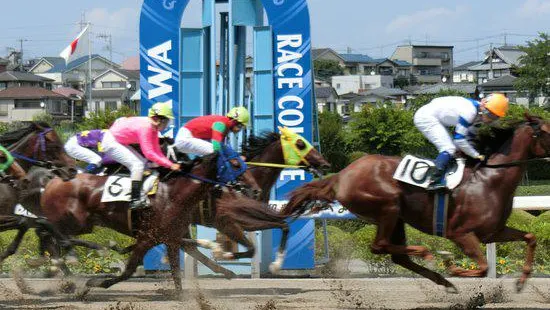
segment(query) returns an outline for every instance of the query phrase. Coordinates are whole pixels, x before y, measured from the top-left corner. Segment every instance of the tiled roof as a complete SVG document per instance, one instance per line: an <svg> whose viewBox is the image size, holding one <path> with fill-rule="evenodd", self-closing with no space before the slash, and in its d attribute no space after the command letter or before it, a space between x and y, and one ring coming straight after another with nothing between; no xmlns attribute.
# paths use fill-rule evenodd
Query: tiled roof
<svg viewBox="0 0 550 310"><path fill-rule="evenodd" d="M464 71L469 70L469 67L475 66L480 64L482 62L478 61L471 61L466 63L465 63L461 65L457 66L452 69L455 71Z"/></svg>
<svg viewBox="0 0 550 310"><path fill-rule="evenodd" d="M0 91L0 99L32 99L53 98L57 98L68 99L62 95L49 90L44 88L36 87L11 87Z"/></svg>
<svg viewBox="0 0 550 310"><path fill-rule="evenodd" d="M4 65L9 63L9 60L5 59L0 57L0 64L3 64Z"/></svg>
<svg viewBox="0 0 550 310"><path fill-rule="evenodd" d="M400 66L406 67L405 66L409 67L413 65L407 61L403 60L394 59L393 61L392 59L392 61Z"/></svg>
<svg viewBox="0 0 550 310"><path fill-rule="evenodd" d="M39 59L33 67L33 68L42 60L46 61L47 62L52 65L52 69L51 67L47 72L48 73L58 73L63 72L63 71L66 66L65 61L63 58L59 57L44 57L40 59Z"/></svg>
<svg viewBox="0 0 550 310"><path fill-rule="evenodd" d="M121 68L127 70L139 70L140 68L140 57L138 56L133 56L126 59L122 62Z"/></svg>
<svg viewBox="0 0 550 310"><path fill-rule="evenodd" d="M335 90L331 87L316 87L315 90L315 97L318 98L329 98L334 91Z"/></svg>
<svg viewBox="0 0 550 310"><path fill-rule="evenodd" d="M506 63L493 63L492 66L489 64L480 64L469 67L468 69L472 71L484 71L494 69L492 70L505 69L511 68L511 65Z"/></svg>
<svg viewBox="0 0 550 310"><path fill-rule="evenodd" d="M6 71L1 73L0 74L0 81L3 82L17 81L34 82L49 82L54 81L54 80L26 72L14 71Z"/></svg>
<svg viewBox="0 0 550 310"><path fill-rule="evenodd" d="M406 95L409 93L408 92L398 88L393 88L380 87L362 92L361 95L375 95L383 97L388 97L395 96Z"/></svg>
<svg viewBox="0 0 550 310"><path fill-rule="evenodd" d="M520 64L519 59L521 56L526 55L526 53L522 51L516 46L503 46L499 47L494 49L494 50L497 55L507 63L512 65L518 65Z"/></svg>
<svg viewBox="0 0 550 310"><path fill-rule="evenodd" d="M74 60L67 64L67 65L64 71L65 72L75 69L75 68L80 66L83 64L88 62L89 57L86 55ZM110 63L110 61L103 57L97 54L92 54L91 56L92 60L98 58L100 58L105 61L105 62ZM118 64L112 63L113 66L117 68L120 67Z"/></svg>
<svg viewBox="0 0 550 310"><path fill-rule="evenodd" d="M85 95L84 94L82 91L69 87L61 87L53 89L53 92L67 97L76 96L80 96L81 98Z"/></svg>
<svg viewBox="0 0 550 310"><path fill-rule="evenodd" d="M339 54L344 60L345 62L352 63L367 63L373 60L372 58L367 55L359 54Z"/></svg>
<svg viewBox="0 0 550 310"><path fill-rule="evenodd" d="M113 69L113 70L122 74L132 80L139 80L140 78L140 71L138 70L131 70L117 69Z"/></svg>
<svg viewBox="0 0 550 310"><path fill-rule="evenodd" d="M513 83L517 78L511 75L506 75L501 77L487 81L487 82L479 85L482 87L496 87L509 86L513 85Z"/></svg>

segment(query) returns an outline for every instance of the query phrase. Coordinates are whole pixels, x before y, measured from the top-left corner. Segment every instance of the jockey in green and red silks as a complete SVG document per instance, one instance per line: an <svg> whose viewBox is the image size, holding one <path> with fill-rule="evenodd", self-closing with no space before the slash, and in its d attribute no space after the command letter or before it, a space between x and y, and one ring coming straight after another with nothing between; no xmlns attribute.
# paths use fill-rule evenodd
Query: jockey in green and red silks
<svg viewBox="0 0 550 310"><path fill-rule="evenodd" d="M8 174L20 180L26 175L26 174L22 167L14 161L14 159L10 152L7 149L0 145L0 174Z"/></svg>
<svg viewBox="0 0 550 310"><path fill-rule="evenodd" d="M198 155L207 155L221 150L222 145L226 137L229 132L237 133L245 126L247 126L250 117L247 109L243 107L237 107L230 110L226 116L220 115L208 115L195 118L188 122L178 131L174 145L179 152Z"/></svg>

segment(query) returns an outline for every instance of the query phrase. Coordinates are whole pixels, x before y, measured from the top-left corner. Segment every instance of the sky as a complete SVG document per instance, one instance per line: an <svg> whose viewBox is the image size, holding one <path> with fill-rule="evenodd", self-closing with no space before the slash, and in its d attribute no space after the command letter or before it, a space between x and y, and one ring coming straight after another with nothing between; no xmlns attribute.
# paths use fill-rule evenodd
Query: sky
<svg viewBox="0 0 550 310"><path fill-rule="evenodd" d="M329 47L337 51L365 54L375 58L390 57L397 45L409 44L454 45L455 65L480 59L491 44L498 46L504 44L522 44L537 37L539 32L550 33L550 0L463 0L459 1L415 0L372 1L368 0L308 0L313 47ZM57 56L79 32L79 21L84 20L92 22L93 52L109 57L106 41L97 36L101 34L111 35L113 42L113 60L119 62L128 57L138 55L138 26L142 0L63 0L41 1L13 1L2 0L3 13L0 22L0 57L7 55L9 47L19 49L23 39L24 59L46 56ZM186 27L197 27L200 23L200 0L191 0L181 23Z"/></svg>

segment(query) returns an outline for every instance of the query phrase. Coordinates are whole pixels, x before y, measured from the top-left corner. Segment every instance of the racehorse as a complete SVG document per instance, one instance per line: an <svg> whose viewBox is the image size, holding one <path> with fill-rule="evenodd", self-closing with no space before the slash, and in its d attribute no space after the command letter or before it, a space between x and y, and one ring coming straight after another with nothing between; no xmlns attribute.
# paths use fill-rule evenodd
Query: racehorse
<svg viewBox="0 0 550 310"><path fill-rule="evenodd" d="M64 151L63 144L55 131L48 124L41 122L32 122L26 127L0 135L0 144L6 146L20 166L27 172L34 166L50 168L34 175L44 181L56 175L66 179L73 177L76 172L73 167L75 163ZM18 232L14 240L0 256L0 263L9 256L15 253L26 232L31 228L37 228L36 232L39 236L46 232L57 235L47 221L42 218L36 218L14 214L14 208L19 201L21 189L28 190L35 189L27 185L32 181L26 177L22 181L14 183L16 187L4 183L0 184L0 194L2 198L0 205L0 232L17 228ZM25 206L38 203L38 196L31 196L35 199L26 200ZM69 169L60 169L55 167L64 167Z"/></svg>
<svg viewBox="0 0 550 310"><path fill-rule="evenodd" d="M194 166L189 173L169 173L162 177L156 190L156 194L150 197L150 208L138 211L136 222L136 229L135 234L130 227L131 220L128 215L128 202L101 202L101 197L107 177L88 174L79 174L73 179L67 182L57 179L52 180L45 189L41 198L42 212L64 235L73 236L91 232L94 225L99 225L111 228L119 232L136 238L136 242L124 272L118 277L110 279L91 279L87 285L107 288L114 284L127 279L131 276L147 250L156 244L165 243L168 249L168 256L176 289L181 291L181 281L179 269L179 250L181 246L181 239L185 235L189 225L192 221L192 215L199 201L204 198L214 185L219 183L211 180L216 178L217 167L216 163L217 153L203 158L201 162ZM240 177L248 184L256 184L251 175L247 171ZM241 164L236 160L231 160L232 165L236 168Z"/></svg>
<svg viewBox="0 0 550 310"><path fill-rule="evenodd" d="M282 229L281 240L276 260L270 266L270 270L273 274L279 270L283 262L287 239L289 231L288 223L285 221L288 217L270 209L265 203L269 198L270 191L283 168L292 167L308 170L318 175L331 166L314 147L303 137L285 128L280 128L281 134L269 132L259 136L249 136L247 143L242 143L243 154L249 162L249 166L256 165L249 169L261 189L261 203L246 197L234 197L228 193L224 193L217 199L210 197L209 201L204 202L204 208L197 208L193 214L193 223L215 228L232 240L246 247L245 252L219 254L225 259L251 258L255 251L254 243L246 237L245 231L253 231L269 229ZM215 263L198 251L195 244L191 242L184 242L183 246L185 251L214 271L222 273L229 278L233 276L232 272Z"/></svg>
<svg viewBox="0 0 550 310"><path fill-rule="evenodd" d="M523 287L532 270L536 240L535 235L505 226L512 209L514 193L524 173L526 160L550 155L550 125L539 118L526 116L526 120L507 130L493 130L495 136L488 140L487 144L492 151L486 163L477 164L468 163L462 183L449 193L449 204L445 236L456 244L469 257L477 262L478 268L473 270L467 270L449 263L448 270L454 276L474 277L485 276L489 266L480 247L480 243L523 241L527 242L526 259L522 274L516 283L516 288L519 292ZM406 223L426 233L433 233L434 193L427 192L421 188L399 182L392 178L401 158L376 155L365 155L335 175L323 180L310 183L294 191L283 213L288 214L302 214L308 210L308 201L319 200L325 202L338 201L351 212L360 218L369 220L377 225L377 233L370 250L377 254L391 254L391 261L446 287L448 291L457 292L456 287L439 274L417 264L410 259L410 255L421 257L427 260L433 259L432 254L424 246L407 246L404 225Z"/></svg>

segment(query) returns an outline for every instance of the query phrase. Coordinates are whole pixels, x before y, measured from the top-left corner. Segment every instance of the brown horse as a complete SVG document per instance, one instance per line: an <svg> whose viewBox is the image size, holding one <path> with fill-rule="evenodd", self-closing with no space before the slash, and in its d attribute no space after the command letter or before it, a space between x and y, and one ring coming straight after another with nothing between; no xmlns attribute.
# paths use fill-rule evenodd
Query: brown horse
<svg viewBox="0 0 550 310"><path fill-rule="evenodd" d="M478 167L470 162L467 166L462 183L449 194L448 224L444 235L460 247L466 255L477 262L479 269L467 270L452 265L448 265L451 275L473 277L486 276L488 265L479 243L522 241L527 242L526 259L522 275L517 282L517 291L521 290L532 269L536 240L533 234L517 230L506 226L506 222L512 210L514 193L526 169L522 163L530 158L548 156L550 149L550 125L537 118L527 117L527 121L516 125L510 130L495 130L496 136L488 141L493 151L488 160L492 167L482 165ZM324 180L310 183L294 191L284 213L289 214L300 214L307 211L306 201L318 200L329 202L337 200L351 212L360 218L372 221L378 226L376 237L371 247L372 252L378 254L391 254L392 261L445 287L450 291L456 291L455 286L439 274L417 264L410 259L410 255L421 257L427 260L433 259L432 254L423 246L407 246L404 225L406 223L426 233L433 233L434 194L417 187L396 181L392 176L401 158L376 155L366 155L351 164L337 174ZM497 166L508 163L512 165Z"/></svg>
<svg viewBox="0 0 550 310"><path fill-rule="evenodd" d="M94 225L99 225L111 228L121 233L136 237L136 242L125 270L120 276L110 279L91 279L87 285L107 288L114 284L127 279L133 274L146 251L157 244L164 243L168 249L168 256L176 289L181 291L181 281L179 269L179 250L181 246L181 240L188 230L188 226L192 221L192 215L199 201L207 195L214 185L211 180L215 179L217 170L216 162L217 154L206 157L198 164L191 169L191 174L183 173L168 173L159 183L156 194L151 197L151 207L140 211L136 220L137 226L134 234L130 228L130 220L128 214L128 202L114 202L104 203L100 201L107 177L84 174L80 174L68 183L58 179L52 180L47 186L41 198L42 212L64 235L73 236L91 232ZM255 184L254 180L247 171L242 177L247 184ZM235 161L231 162L235 165L240 165Z"/></svg>
<svg viewBox="0 0 550 310"><path fill-rule="evenodd" d="M9 256L15 253L26 232L31 228L37 228L36 233L40 236L45 233L58 235L45 219L14 215L14 207L20 200L20 190L26 190L39 189L43 184L36 187L28 186L31 182L36 181L45 182L56 175L66 179L73 177L76 172L74 169L75 161L65 153L62 142L57 134L48 124L41 122L32 122L27 127L5 133L0 136L0 144L5 145L15 158L18 164L27 172L35 166L52 168L54 169L42 170L34 175L37 179L32 181L26 177L13 187L7 184L0 184L0 192L3 199L0 203L0 231L17 229L18 233L13 241L4 252L0 254L0 263ZM38 196L34 195L27 195L32 198L25 201L24 206L28 207L32 205L37 206L39 201ZM69 168L65 169L53 168L54 166Z"/></svg>
<svg viewBox="0 0 550 310"><path fill-rule="evenodd" d="M255 251L254 243L246 237L245 231L254 231L270 229L282 229L282 234L277 259L270 266L271 272L278 272L283 262L289 228L286 220L289 216L282 215L268 208L266 204L244 197L236 197L224 192L218 199L211 198L203 203L206 208L197 208L193 214L193 223L216 228L232 240L246 247L246 251L237 253L221 253L219 258L230 259L249 258L253 256ZM259 136L251 136L243 147L243 155L251 162L256 162L259 166L252 166L249 170L262 190L261 202L267 202L271 189L285 165L302 165L303 169L319 174L331 166L314 147L304 138L287 130L283 129L283 134L269 132ZM233 273L212 261L197 250L196 245L205 245L204 240L197 244L187 241L182 244L185 251L204 264L215 272L223 273L227 277L233 277ZM283 153L283 145L285 139L296 147L288 152L295 152L288 157L296 158L294 160L286 158ZM268 166L261 166L263 162ZM275 164L274 167L268 164Z"/></svg>

